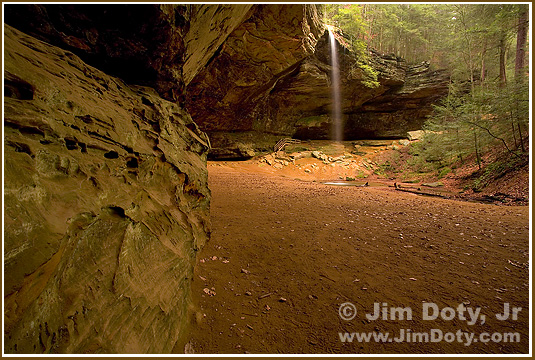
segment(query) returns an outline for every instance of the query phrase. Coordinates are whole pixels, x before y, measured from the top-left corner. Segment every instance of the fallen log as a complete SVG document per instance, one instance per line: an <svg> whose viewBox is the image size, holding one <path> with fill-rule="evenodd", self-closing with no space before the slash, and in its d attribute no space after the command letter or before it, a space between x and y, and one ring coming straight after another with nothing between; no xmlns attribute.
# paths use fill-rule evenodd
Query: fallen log
<svg viewBox="0 0 535 360"><path fill-rule="evenodd" d="M405 192L413 193L419 195L423 195L427 196L438 197L446 199L449 197L444 195L433 193L425 192L420 190L416 190L407 188L402 188L398 186L394 188L396 189L394 190Z"/></svg>

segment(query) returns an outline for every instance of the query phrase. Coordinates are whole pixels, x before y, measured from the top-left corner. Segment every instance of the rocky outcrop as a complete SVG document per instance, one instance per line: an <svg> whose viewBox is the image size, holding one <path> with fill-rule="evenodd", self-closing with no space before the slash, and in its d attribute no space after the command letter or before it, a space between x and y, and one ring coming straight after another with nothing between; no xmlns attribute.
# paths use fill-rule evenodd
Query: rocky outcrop
<svg viewBox="0 0 535 360"><path fill-rule="evenodd" d="M330 135L331 90L329 40L315 5L272 4L256 5L247 4L207 5L59 5L10 5L6 7L5 21L40 39L72 51L89 64L121 78L128 83L154 87L163 98L185 105L195 121L212 139L212 158L244 158L270 147L282 136L317 139L329 139ZM441 71L433 71L425 64L410 67L399 57L371 52L371 66L379 75L379 86L366 86L368 75L342 36L338 34L342 84L343 112L346 139L404 137L407 131L419 129L431 111L431 105L446 92L448 75Z"/></svg>
<svg viewBox="0 0 535 360"><path fill-rule="evenodd" d="M5 12L6 23L39 39L68 50L80 56L83 61L121 79L129 83L154 87L160 94L169 100L178 100L183 94L184 81L182 71L185 49L184 37L188 29L190 8L185 5L107 5L83 4L27 5L6 5Z"/></svg>
<svg viewBox="0 0 535 360"><path fill-rule="evenodd" d="M344 135L347 140L401 137L405 137L407 131L421 129L426 117L432 110L431 104L446 94L449 80L448 74L444 70L431 71L428 64L408 66L404 60L391 55L384 55L371 51L370 65L377 74L377 84L370 86L370 76L358 63L356 57L349 48L343 45L344 39L339 36L338 49L341 78L342 109L344 125ZM300 63L295 72L279 82L269 95L256 105L255 113L259 116L254 127L267 132L278 133L302 139L329 139L332 126L331 119L331 58L327 31L317 43L314 55L307 57Z"/></svg>
<svg viewBox="0 0 535 360"><path fill-rule="evenodd" d="M184 334L195 253L206 242L209 232L209 191L207 187L206 161L211 141L213 158L248 158L260 151L269 151L282 135L320 138L329 132L330 116L330 69L327 37L314 5L5 5L5 21L39 39L5 25L4 210L5 351L9 353L166 353L173 349ZM366 75L349 52L340 47L343 72L344 112L358 134L363 132L360 122L375 123L370 114L393 114L400 110L413 111L427 100L436 78L428 71L411 70L398 58L376 57L380 85L372 89L365 85Z"/></svg>
<svg viewBox="0 0 535 360"><path fill-rule="evenodd" d="M207 187L206 158L210 143L185 110L175 103L164 100L151 88L129 85L86 64L75 54L41 42L4 24L5 67L4 160L5 181L4 226L5 352L10 353L169 353L184 334L189 303L189 291L196 251L206 243L209 230L209 207L210 193Z"/></svg>
<svg viewBox="0 0 535 360"><path fill-rule="evenodd" d="M447 94L449 82L449 73L445 70L436 70L430 69L430 64L425 62L417 65L405 66L402 84L393 86L383 94L368 101L360 108L347 114L346 136L353 138L395 138L408 137L408 132L421 129L427 117L433 113L432 105Z"/></svg>
<svg viewBox="0 0 535 360"><path fill-rule="evenodd" d="M303 139L329 139L331 128L331 59L328 33L318 21L315 12L306 7L304 13L298 6L280 5L294 10L279 14L282 24L267 31L258 24L266 25L264 13L279 8L270 6L257 8L256 14L231 33L219 52L205 69L194 78L187 88L187 105L195 122L210 135L214 149L211 154L212 158L245 157L272 145L282 136L291 136ZM419 129L432 109L431 104L447 93L448 75L443 70L431 71L428 64L408 66L404 60L395 56L370 52L370 65L378 75L378 86L370 86L370 76L347 44L347 40L337 34L337 42L341 72L342 111L345 123L344 133L347 139L405 137L407 131ZM308 24L312 36L306 36L306 31L295 34L295 23ZM300 39L308 46L296 46L295 39ZM292 56L281 56L286 52ZM244 137L249 140L240 141Z"/></svg>
<svg viewBox="0 0 535 360"><path fill-rule="evenodd" d="M256 133L251 142L258 148L266 147L263 140L269 132L264 130L270 126L263 123L268 119L258 113L258 103L264 101L278 84L282 80L294 73L302 60L313 53L316 44L323 31L315 5L286 5L258 5L253 8L251 16L247 19L231 33L209 63L187 86L187 107L195 121L203 130L209 132L213 147L213 154L221 154L223 158L238 157L243 153L250 153L248 144L234 139L232 134L238 132L251 134ZM282 133L279 129L275 133Z"/></svg>
<svg viewBox="0 0 535 360"><path fill-rule="evenodd" d="M68 50L81 57L83 61L123 80L128 83L153 87L167 100L184 102L184 87L206 64L234 28L243 22L244 18L248 15L252 5L172 5L168 4L152 5L143 4L117 5L61 5L10 5L5 7L5 22L39 39Z"/></svg>
<svg viewBox="0 0 535 360"><path fill-rule="evenodd" d="M252 4L218 4L203 5L189 5L190 12L189 19L189 28L184 38L186 54L185 52L183 69L185 85L189 84L191 81L206 64L210 62L215 53L219 50L223 43L231 32L247 18L253 13Z"/></svg>

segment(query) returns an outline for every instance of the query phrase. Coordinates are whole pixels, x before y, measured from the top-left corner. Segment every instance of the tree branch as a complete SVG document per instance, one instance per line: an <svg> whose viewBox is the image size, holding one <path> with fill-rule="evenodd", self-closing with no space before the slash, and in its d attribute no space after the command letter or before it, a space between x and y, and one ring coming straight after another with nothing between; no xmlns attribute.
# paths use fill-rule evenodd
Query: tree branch
<svg viewBox="0 0 535 360"><path fill-rule="evenodd" d="M495 135L487 128L474 122L468 121L465 120L466 123L477 127L484 130L492 137L496 139L501 141L504 145L508 152L514 155L521 160L522 160L522 157L511 150L504 139Z"/></svg>

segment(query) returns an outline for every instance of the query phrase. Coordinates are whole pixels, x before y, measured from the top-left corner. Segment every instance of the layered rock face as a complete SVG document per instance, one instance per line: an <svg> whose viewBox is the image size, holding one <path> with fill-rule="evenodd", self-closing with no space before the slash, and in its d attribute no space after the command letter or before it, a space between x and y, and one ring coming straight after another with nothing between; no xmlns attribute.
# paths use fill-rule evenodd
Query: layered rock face
<svg viewBox="0 0 535 360"><path fill-rule="evenodd" d="M168 353L183 339L188 321L189 291L196 251L204 245L209 235L209 208L210 194L207 184L206 159L210 145L207 137L192 120L183 106L185 86L210 60L231 32L252 14L252 5L7 5L5 11L6 30L5 43L5 234L5 339L7 353L148 353Z"/></svg>
<svg viewBox="0 0 535 360"><path fill-rule="evenodd" d="M210 141L178 104L163 99L151 88L129 85L86 64L74 54L42 42L5 25L5 119L5 189L4 277L5 283L5 348L7 353L147 353L169 353L184 333L195 252L205 244L209 232L209 190L207 186L206 158Z"/></svg>
<svg viewBox="0 0 535 360"><path fill-rule="evenodd" d="M421 129L428 115L432 114L432 105L447 94L450 74L444 69L436 70L430 69L429 63L423 63L409 66L399 61L397 66L392 68L398 69L402 76L401 84L391 84L384 93L367 101L359 108L346 112L346 137L358 139L369 138L396 138L407 137L407 132ZM380 72L379 80L382 84L392 79Z"/></svg>
<svg viewBox="0 0 535 360"><path fill-rule="evenodd" d="M168 100L184 102L184 87L206 64L234 28L239 25L250 12L251 5L88 5L10 5L5 8L5 22L39 39L68 50L80 56L83 61L123 80L128 83L153 87L160 95Z"/></svg>
<svg viewBox="0 0 535 360"><path fill-rule="evenodd" d="M445 95L448 91L449 75L445 70L431 70L429 64L407 65L403 59L390 55L383 55L371 51L371 65L377 73L379 86L373 87L365 85L367 77L363 70L357 66L354 55L346 48L339 46L339 57L341 70L341 86L344 135L346 140L367 139L398 138L406 137L408 131L421 129L427 117L432 111L432 104ZM330 55L323 44L323 37L318 45L316 55L304 61L299 72L295 78L288 79L287 83L274 93L277 97L272 103L285 99L290 105L285 109L278 108L275 117L280 119L279 123L290 122L295 130L291 135L301 139L331 139L331 119L330 114L332 101L330 93Z"/></svg>
<svg viewBox="0 0 535 360"><path fill-rule="evenodd" d="M37 38L75 53L84 61L112 75L119 77L127 82L154 87L163 96L169 100L176 100L183 92L183 83L182 67L185 50L184 36L188 29L189 8L185 5L181 6L165 5L156 6L134 5L58 5L13 5L6 7L5 22Z"/></svg>
<svg viewBox="0 0 535 360"><path fill-rule="evenodd" d="M5 11L4 136L5 153L4 226L5 352L10 353L166 353L172 351L185 332L191 278L196 251L203 246L209 235L209 196L206 163L211 141L214 158L247 158L259 150L270 150L280 137L322 138L328 136L330 125L330 63L327 36L314 5L6 5ZM423 105L439 94L442 79L425 68L407 67L401 59L373 56L381 85L373 89L364 86L365 75L355 64L355 57L341 46L343 109L346 116L346 133L355 138L367 131L375 137L387 136L414 112L409 128L421 120Z"/></svg>
<svg viewBox="0 0 535 360"><path fill-rule="evenodd" d="M186 105L198 125L210 134L213 147L212 154L217 157L228 158L246 156L252 147L272 146L280 131L273 135L264 130L269 127L267 118L258 114L259 103L263 103L280 81L295 72L301 61L308 56L313 54L316 43L323 31L315 5L258 5L253 8L251 16L232 32L206 67L188 84Z"/></svg>
<svg viewBox="0 0 535 360"><path fill-rule="evenodd" d="M154 87L162 97L184 105L201 128L209 134L213 148L209 155L215 158L247 158L259 151L268 151L283 135L305 139L329 139L331 126L331 72L328 34L321 22L315 5L244 5L105 5L20 5L6 8L6 21L43 40L73 51L85 61L131 83ZM407 131L419 129L431 111L431 104L447 92L448 75L441 71L432 71L424 64L409 66L401 59L371 52L371 65L379 74L379 87L365 87L366 74L357 64L358 58L344 45L348 41L338 35L342 85L342 108L345 125L344 133L347 139L405 137Z"/></svg>
<svg viewBox="0 0 535 360"><path fill-rule="evenodd" d="M249 157L257 151L267 151L281 136L291 136L303 139L329 139L331 128L331 59L328 33L320 22L314 8L285 5L289 9L278 16L280 24L269 27L263 12L274 12L273 7L258 8L256 15L234 30L209 65L196 76L187 87L187 106L193 118L210 136L214 148L210 156L216 158L238 158ZM449 75L443 70L431 71L428 64L408 66L404 60L391 55L384 55L371 51L371 65L378 74L379 86L372 87L365 85L369 78L359 65L357 56L345 45L346 39L338 35L338 48L341 77L342 108L345 124L344 135L349 139L405 137L408 131L420 129L431 110L431 104L447 93Z"/></svg>

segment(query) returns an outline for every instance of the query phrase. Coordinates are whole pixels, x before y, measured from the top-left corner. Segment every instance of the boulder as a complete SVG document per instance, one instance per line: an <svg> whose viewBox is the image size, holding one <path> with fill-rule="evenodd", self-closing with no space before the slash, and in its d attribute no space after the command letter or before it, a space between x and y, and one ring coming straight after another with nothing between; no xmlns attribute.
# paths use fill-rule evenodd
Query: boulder
<svg viewBox="0 0 535 360"><path fill-rule="evenodd" d="M413 131L408 131L407 133L407 137L409 141L414 141L423 139L423 138L425 135L425 131L423 130L415 130Z"/></svg>
<svg viewBox="0 0 535 360"><path fill-rule="evenodd" d="M422 186L424 186L434 188L441 187L445 185L441 182L433 182L431 183L423 183Z"/></svg>

